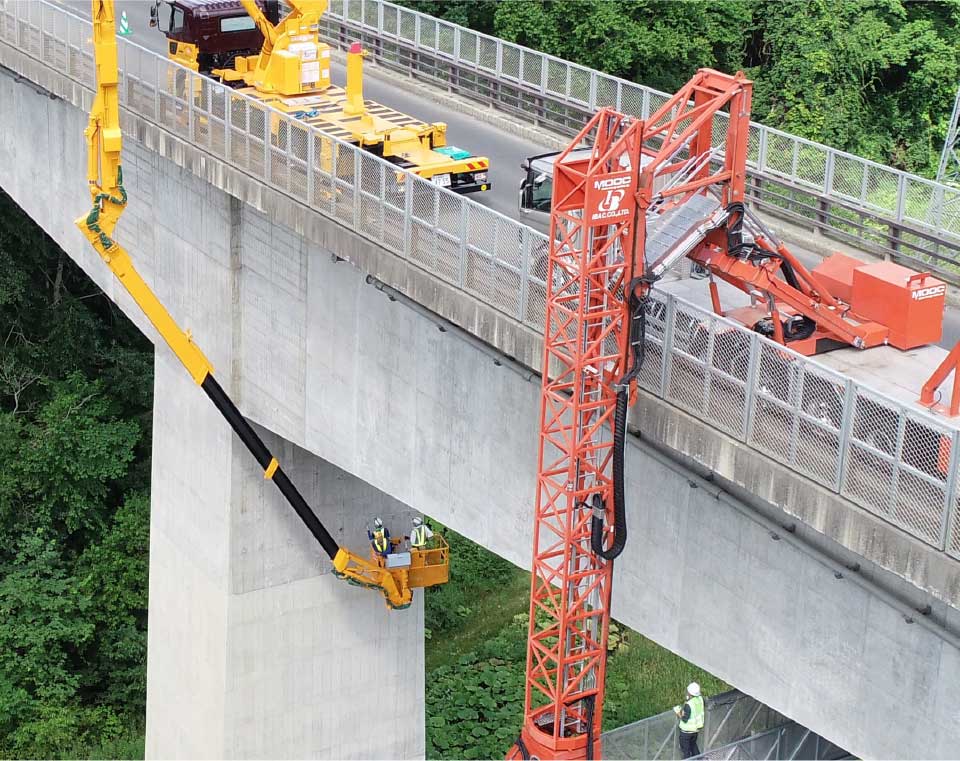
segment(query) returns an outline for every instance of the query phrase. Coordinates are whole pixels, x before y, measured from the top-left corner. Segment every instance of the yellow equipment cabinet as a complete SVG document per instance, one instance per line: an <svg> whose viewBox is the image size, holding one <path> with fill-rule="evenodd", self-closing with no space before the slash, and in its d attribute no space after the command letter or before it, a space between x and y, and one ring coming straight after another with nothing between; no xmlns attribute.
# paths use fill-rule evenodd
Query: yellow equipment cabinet
<svg viewBox="0 0 960 761"><path fill-rule="evenodd" d="M122 144L117 93L118 74L116 32L113 0L92 0L93 39L97 87L85 134L88 151L87 175L92 202L92 210L75 222L154 326L194 380L208 396L262 468L265 479L272 480L332 561L336 576L381 591L389 607L398 609L410 606L413 588L445 582L448 577L449 553L430 550L420 554L405 568L393 568L365 559L336 543L256 432L215 379L212 365L186 331L182 330L136 270L129 255L111 236L127 202L120 163Z"/></svg>

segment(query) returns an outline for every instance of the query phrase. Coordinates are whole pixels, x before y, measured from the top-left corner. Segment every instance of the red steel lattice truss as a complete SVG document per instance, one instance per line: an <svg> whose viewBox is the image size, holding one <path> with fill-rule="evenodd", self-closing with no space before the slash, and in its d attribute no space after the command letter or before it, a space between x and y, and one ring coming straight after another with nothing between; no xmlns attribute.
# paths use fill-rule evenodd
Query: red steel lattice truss
<svg viewBox="0 0 960 761"><path fill-rule="evenodd" d="M628 371L630 311L625 294L646 294L643 259L647 214L654 197L653 188L689 165L689 157L711 151L714 114L728 105L732 116L724 139L725 159L718 167L708 162L657 198L659 204L678 205L709 184L718 185L725 204L743 199L751 84L740 74L734 77L703 69L686 86L643 123L609 109L598 112L556 161L549 256L538 469L524 727L511 756L550 758L600 758L600 735L613 562L594 553L591 543L592 502L598 494L605 510L605 535L608 542L613 536L613 427L618 383ZM585 144L591 148L588 159L570 155Z"/></svg>

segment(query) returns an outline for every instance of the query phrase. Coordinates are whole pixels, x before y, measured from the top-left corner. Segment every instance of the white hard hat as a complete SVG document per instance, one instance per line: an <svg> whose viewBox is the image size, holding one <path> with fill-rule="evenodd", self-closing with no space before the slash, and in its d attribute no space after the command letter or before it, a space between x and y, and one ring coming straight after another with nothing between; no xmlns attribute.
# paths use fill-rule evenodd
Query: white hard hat
<svg viewBox="0 0 960 761"><path fill-rule="evenodd" d="M380 529L383 525L382 520L378 517L376 517L374 521L374 526Z"/></svg>
<svg viewBox="0 0 960 761"><path fill-rule="evenodd" d="M413 525L418 526L422 525L423 522L421 517L419 516L414 516L413 521Z"/></svg>
<svg viewBox="0 0 960 761"><path fill-rule="evenodd" d="M687 688L687 693L692 696L695 697L700 695L700 688L699 684L695 682L691 682Z"/></svg>

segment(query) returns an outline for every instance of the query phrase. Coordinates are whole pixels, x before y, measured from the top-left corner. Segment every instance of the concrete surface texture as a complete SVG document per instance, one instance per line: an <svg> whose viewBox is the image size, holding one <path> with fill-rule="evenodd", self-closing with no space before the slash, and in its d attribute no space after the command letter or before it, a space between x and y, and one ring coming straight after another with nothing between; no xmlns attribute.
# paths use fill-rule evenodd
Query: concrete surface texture
<svg viewBox="0 0 960 761"><path fill-rule="evenodd" d="M118 236L133 252L145 275L203 346L246 414L287 440L394 498L437 518L514 562L529 564L539 388L429 318L388 299L365 283L365 271L332 258L336 253L402 287L443 313L474 316L459 322L497 346L537 342L504 322L486 321L482 307L375 251L356 236L280 201L221 168L197 161L170 140L154 138L147 127L134 132L153 148L128 141L131 207ZM784 542L773 542L765 528L628 446L630 545L618 564L613 603L617 618L859 756L944 757L956 749L959 654L926 628L907 623L896 609ZM178 434L189 431L187 452L164 452L168 439L158 439L154 531L150 664L169 682L156 682L148 720L154 737L181 711L172 677L196 668L204 676L184 686L198 690L206 717L184 716L185 728L211 726L213 736L170 753L260 755L275 733L309 735L303 724L336 704L348 723L356 708L344 691L374 683L383 674L364 671L365 655L397 626L397 640L413 650L420 624L389 620L375 594L333 584L310 560L279 501L238 458L237 447L200 395L161 347L157 374L158 420L164 404ZM67 221L85 209L80 110L0 75L0 122L0 184L132 315L131 305ZM341 644L357 664L359 683L339 674L331 692L322 692L313 677L291 686L317 648L317 636L296 625L323 603L321 626L349 637ZM322 493L315 459L282 454L310 500ZM375 753L374 748L274 747L268 755ZM859 523L864 554L885 546L884 524ZM355 498L368 486L334 490L329 519ZM262 728L244 742L216 735L252 721ZM817 515L858 512L819 493ZM238 203L207 179L214 177L260 207ZM385 755L423 752L415 738ZM280 715L264 704L278 700L298 707ZM408 699L410 682L400 673L394 683ZM787 490L802 504L805 491L800 483ZM767 466L767 481L783 477L775 466ZM893 572L912 581L913 566ZM838 542L853 530L845 523Z"/></svg>
<svg viewBox="0 0 960 761"><path fill-rule="evenodd" d="M424 753L424 670L422 594L403 614L389 612L379 595L354 588L332 577L329 560L214 409L170 355L158 351L155 380L147 710L147 758L422 758ZM314 456L263 430L259 431L337 541L364 552L366 544L365 526L373 514L381 514L388 526L409 526L410 511L393 499Z"/></svg>

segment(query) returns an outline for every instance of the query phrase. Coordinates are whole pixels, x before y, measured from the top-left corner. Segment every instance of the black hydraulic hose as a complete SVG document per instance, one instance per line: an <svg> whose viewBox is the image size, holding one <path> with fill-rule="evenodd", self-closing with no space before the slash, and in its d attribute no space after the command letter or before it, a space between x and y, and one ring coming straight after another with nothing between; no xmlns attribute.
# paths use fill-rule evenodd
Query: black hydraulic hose
<svg viewBox="0 0 960 761"><path fill-rule="evenodd" d="M624 449L629 399L629 385L639 374L645 358L645 341L647 296L637 296L639 289L646 293L651 283L639 278L631 282L627 288L630 311L629 345L633 363L618 384L613 430L613 454L612 458L614 518L614 539L610 547L605 549L603 545L603 517L605 507L599 494L593 495L593 515L591 521L591 548L595 554L606 560L613 560L621 554L626 545L627 533L624 480Z"/></svg>
<svg viewBox="0 0 960 761"><path fill-rule="evenodd" d="M786 321L783 326L784 341L788 342L807 339L815 332L817 325L815 321L804 315L799 315Z"/></svg>
<svg viewBox="0 0 960 761"><path fill-rule="evenodd" d="M586 704L587 738L586 761L594 761L594 723L596 695L590 695L584 698Z"/></svg>
<svg viewBox="0 0 960 761"><path fill-rule="evenodd" d="M728 253L733 256L744 256L750 259L765 258L773 258L780 261L785 280L793 288L801 290L798 279L791 263L778 252L759 248L754 243L744 242L742 235L742 226L745 215L745 205L741 202L733 202L727 207L728 213L727 234Z"/></svg>
<svg viewBox="0 0 960 761"><path fill-rule="evenodd" d="M773 258L780 261L785 281L792 287L797 290L802 290L798 279L791 263L778 252L765 249L760 249L752 244L748 244L753 252L748 255L750 259L761 258Z"/></svg>
<svg viewBox="0 0 960 761"><path fill-rule="evenodd" d="M745 205L741 202L733 202L728 207L728 218L727 231L728 253L734 256L744 256L751 260L767 258L777 259L780 263L785 281L793 288L799 291L802 290L797 276L791 262L779 252L760 248L752 243L744 242L742 236L742 226L745 215ZM784 326L784 335L785 341L803 340L810 337L816 331L816 322L805 316L796 326L789 320Z"/></svg>
<svg viewBox="0 0 960 761"><path fill-rule="evenodd" d="M520 758L524 761L530 761L531 756L522 738L522 736L518 736L515 745L517 749L520 754Z"/></svg>
<svg viewBox="0 0 960 761"><path fill-rule="evenodd" d="M256 432L212 375L208 373L201 386L208 396L261 467L267 471L274 459L272 454ZM272 479L288 502L330 558L334 559L340 548L283 470L278 465L273 472Z"/></svg>

